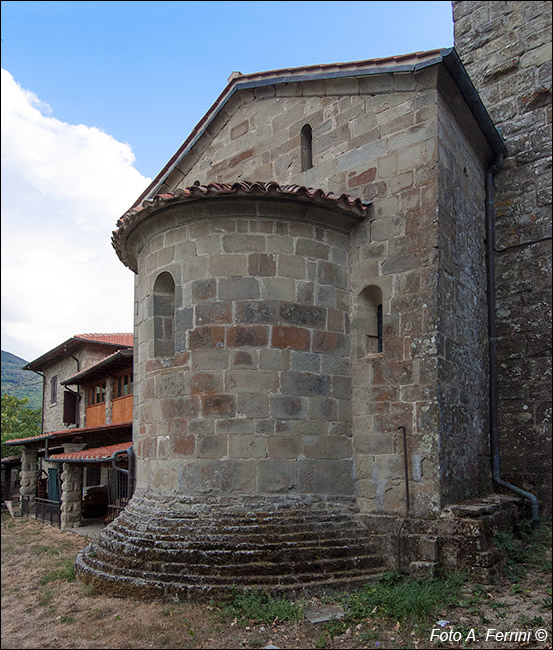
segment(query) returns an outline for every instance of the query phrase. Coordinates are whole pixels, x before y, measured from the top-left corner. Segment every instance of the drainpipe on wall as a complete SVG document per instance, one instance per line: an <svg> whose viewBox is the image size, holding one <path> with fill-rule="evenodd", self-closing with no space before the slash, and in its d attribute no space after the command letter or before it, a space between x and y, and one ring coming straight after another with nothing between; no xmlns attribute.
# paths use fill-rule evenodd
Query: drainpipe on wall
<svg viewBox="0 0 553 650"><path fill-rule="evenodd" d="M490 396L490 442L492 461L492 473L493 481L499 486L510 490L531 501L532 519L534 526L539 522L539 504L535 495L511 484L503 480L500 475L499 436L498 405L497 335L496 318L495 256L495 213L493 187L493 175L503 166L504 156L501 152L494 163L486 172L485 180L486 202L485 207L486 229L487 265L488 321L489 354Z"/></svg>
<svg viewBox="0 0 553 650"><path fill-rule="evenodd" d="M39 371L33 370L33 372L42 378L42 393L41 416L41 433L45 432L44 431L45 410L44 408L45 400L46 386L46 382L45 375Z"/></svg>
<svg viewBox="0 0 553 650"><path fill-rule="evenodd" d="M76 422L75 424L78 429L80 422L80 403L81 397L80 392L80 388L81 387L77 386L77 393L76 391L77 396L76 417ZM78 358L68 353L64 345L63 351L65 355L75 360L77 364L77 373L80 372L80 362ZM70 390L67 387L66 390Z"/></svg>

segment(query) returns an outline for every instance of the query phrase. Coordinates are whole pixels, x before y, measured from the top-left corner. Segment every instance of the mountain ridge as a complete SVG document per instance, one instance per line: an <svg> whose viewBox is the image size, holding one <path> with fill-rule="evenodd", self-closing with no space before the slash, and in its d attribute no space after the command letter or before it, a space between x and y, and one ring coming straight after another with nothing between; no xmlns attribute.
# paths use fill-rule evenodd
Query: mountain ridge
<svg viewBox="0 0 553 650"><path fill-rule="evenodd" d="M1 394L7 393L20 399L27 397L29 399L28 408L39 409L42 407L42 379L34 373L21 369L29 362L13 354L1 349Z"/></svg>

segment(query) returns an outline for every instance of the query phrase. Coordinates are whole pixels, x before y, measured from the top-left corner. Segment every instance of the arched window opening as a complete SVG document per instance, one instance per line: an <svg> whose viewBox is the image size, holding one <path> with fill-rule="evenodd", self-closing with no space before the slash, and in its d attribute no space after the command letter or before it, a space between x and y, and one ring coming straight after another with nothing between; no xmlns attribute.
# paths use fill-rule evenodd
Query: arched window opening
<svg viewBox="0 0 553 650"><path fill-rule="evenodd" d="M175 290L175 284L173 278L169 272L162 272L156 279L154 284L153 293L154 335L154 355L158 357L170 357L174 356L175 347L174 342Z"/></svg>
<svg viewBox="0 0 553 650"><path fill-rule="evenodd" d="M383 303L382 292L380 288L376 286L368 286L359 294L358 305L358 334L357 357L362 358L368 354L383 353Z"/></svg>
<svg viewBox="0 0 553 650"><path fill-rule="evenodd" d="M312 144L312 130L310 124L306 124L302 127L301 134L301 170L305 171L313 167Z"/></svg>

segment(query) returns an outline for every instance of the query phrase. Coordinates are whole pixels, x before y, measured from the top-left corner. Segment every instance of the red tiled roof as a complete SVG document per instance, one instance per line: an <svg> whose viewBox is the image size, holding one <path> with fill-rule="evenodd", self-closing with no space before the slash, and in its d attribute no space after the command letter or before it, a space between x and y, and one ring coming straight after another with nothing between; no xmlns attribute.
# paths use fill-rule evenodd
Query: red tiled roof
<svg viewBox="0 0 553 650"><path fill-rule="evenodd" d="M34 360L23 367L26 370L42 370L45 366L54 361L60 356L78 348L83 344L90 343L120 347L133 347L133 333L87 333L85 334L77 334Z"/></svg>
<svg viewBox="0 0 553 650"><path fill-rule="evenodd" d="M145 200L139 207L132 208L119 219L117 223L118 229L112 234L112 243L121 261L135 272L134 264L127 259L124 253L125 243L129 234L140 221L154 211L172 204L179 204L202 199L215 199L221 197L277 198L283 200L299 201L318 206L332 207L352 218L360 220L366 216L369 204L358 198L353 198L346 194L339 194L297 185L280 185L275 182L256 182L240 181L233 183L211 183L204 186L197 183L192 186L182 189L178 189L173 193L158 194L151 200Z"/></svg>
<svg viewBox="0 0 553 650"><path fill-rule="evenodd" d="M10 440L1 443L5 445L13 445L49 439L58 439L75 435L89 434L93 432L98 432L112 430L119 428L132 426L132 421L112 424L108 424L92 427L67 429L49 432L30 437Z"/></svg>
<svg viewBox="0 0 553 650"><path fill-rule="evenodd" d="M130 441L112 445L84 450L80 451L56 454L49 457L49 460L57 461L80 460L106 460L111 458L116 453L126 451L132 446L132 441Z"/></svg>
<svg viewBox="0 0 553 650"><path fill-rule="evenodd" d="M88 333L86 334L75 334L74 338L105 343L118 345L133 346L133 333Z"/></svg>
<svg viewBox="0 0 553 650"><path fill-rule="evenodd" d="M87 380L91 379L93 375L103 374L116 371L121 368L132 367L132 360L133 350L123 349L116 351L91 365L86 367L79 372L60 382L62 385L66 385L83 383L83 379L87 378Z"/></svg>

